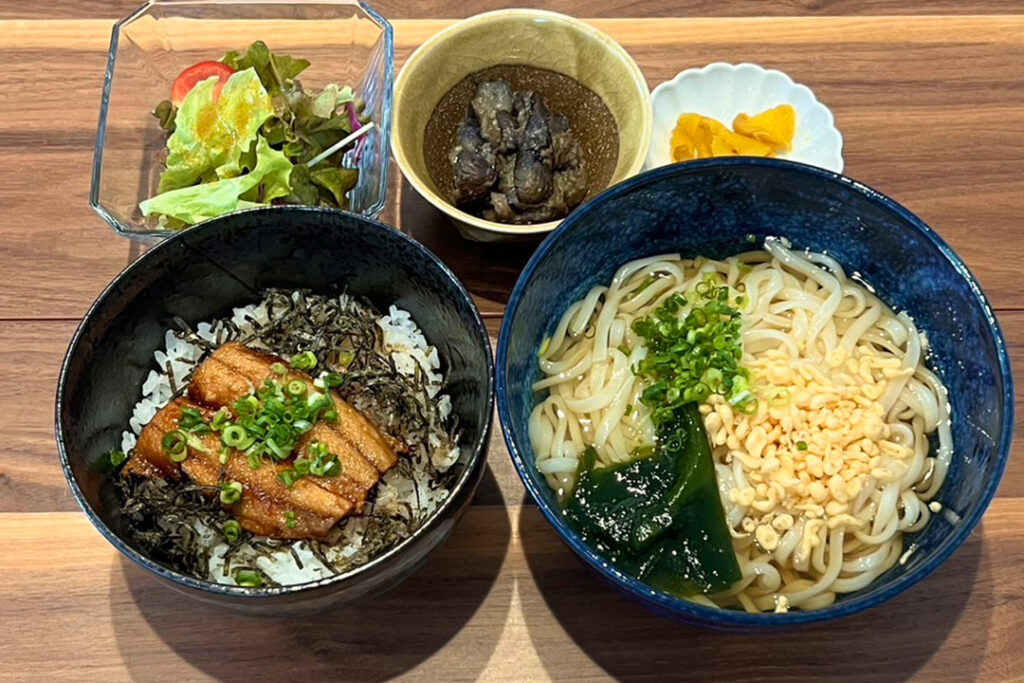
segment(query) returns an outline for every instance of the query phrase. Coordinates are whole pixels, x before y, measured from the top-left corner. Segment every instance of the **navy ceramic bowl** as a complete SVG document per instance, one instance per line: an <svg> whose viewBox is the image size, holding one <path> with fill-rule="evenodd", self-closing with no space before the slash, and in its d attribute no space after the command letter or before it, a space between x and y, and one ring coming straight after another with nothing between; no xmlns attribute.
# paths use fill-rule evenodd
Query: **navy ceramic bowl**
<svg viewBox="0 0 1024 683"><path fill-rule="evenodd" d="M881 194L840 175L791 162L737 158L698 161L656 169L611 188L574 212L540 247L525 268L510 298L500 336L496 362L499 417L512 459L529 492L560 536L583 560L616 587L652 610L684 622L734 628L805 623L849 615L887 600L927 576L957 548L979 522L996 489L1008 458L1013 420L1012 378L1005 343L991 308L968 269L939 236L909 211ZM705 607L654 590L617 571L578 538L564 520L553 493L536 469L528 435L528 417L537 400L530 386L540 376L536 352L566 308L596 283L607 283L620 265L639 257L668 252L722 258L751 248L746 236L786 236L796 247L828 252L851 272L859 272L893 308L909 312L933 344L934 365L950 392L955 453L950 473L938 499L961 520L952 524L941 514L913 539L920 549L864 590L840 597L834 605L815 611L754 615Z"/></svg>
<svg viewBox="0 0 1024 683"><path fill-rule="evenodd" d="M349 213L289 206L244 212L216 219L180 233L150 250L120 274L95 301L73 338L60 375L56 406L56 435L62 467L74 495L95 528L123 554L170 585L200 599L255 612L274 613L308 610L336 602L353 602L383 591L409 575L451 532L464 507L468 504L483 472L493 405L493 370L489 339L474 303L450 270L422 246L387 225ZM393 304L409 311L440 355L461 431L459 475L449 498L423 527L392 550L350 573L295 586L256 588L218 585L175 573L140 553L126 542L108 474L102 466L107 450L118 447L145 377L154 365L153 352L163 346L165 330L176 327L175 317L191 324L229 314L232 308L252 303L266 287L305 288L320 293L350 293L366 297L381 311Z"/></svg>

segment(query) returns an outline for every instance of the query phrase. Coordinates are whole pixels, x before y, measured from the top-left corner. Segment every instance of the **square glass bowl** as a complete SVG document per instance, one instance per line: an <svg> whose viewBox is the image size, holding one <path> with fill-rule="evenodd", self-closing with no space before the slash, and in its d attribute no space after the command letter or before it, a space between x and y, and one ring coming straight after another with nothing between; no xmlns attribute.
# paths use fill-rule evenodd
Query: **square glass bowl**
<svg viewBox="0 0 1024 683"><path fill-rule="evenodd" d="M149 227L138 208L139 202L154 194L163 165L166 136L151 113L159 102L169 98L172 83L184 68L199 61L220 59L229 49L243 51L255 40L262 40L274 51L309 60L311 66L299 77L305 87L319 89L331 82L352 87L365 103L364 112L376 125L366 136L358 159L359 181L349 194L350 211L374 218L385 208L394 70L393 30L390 24L365 3L354 0L319 0L292 2L272 0L152 0L113 26L101 105L92 174L90 204L120 235L150 241L162 239L174 233ZM351 151L345 165L354 163Z"/></svg>

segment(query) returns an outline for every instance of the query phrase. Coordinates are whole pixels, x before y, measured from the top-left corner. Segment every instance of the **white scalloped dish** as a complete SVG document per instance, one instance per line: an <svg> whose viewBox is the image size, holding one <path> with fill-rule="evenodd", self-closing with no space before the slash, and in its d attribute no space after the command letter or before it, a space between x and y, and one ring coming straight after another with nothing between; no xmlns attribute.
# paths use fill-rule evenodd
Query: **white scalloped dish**
<svg viewBox="0 0 1024 683"><path fill-rule="evenodd" d="M685 70L672 79L657 86L652 92L653 124L651 143L645 163L647 169L674 163L671 154L671 135L681 113L695 113L715 118L730 128L734 117L741 113L753 115L782 104L790 104L796 111L796 127L792 150L777 157L813 165L839 173L843 171L842 137L835 126L831 111L817 100L810 88L796 83L781 71L765 69L752 63L732 64L717 62L704 67Z"/></svg>

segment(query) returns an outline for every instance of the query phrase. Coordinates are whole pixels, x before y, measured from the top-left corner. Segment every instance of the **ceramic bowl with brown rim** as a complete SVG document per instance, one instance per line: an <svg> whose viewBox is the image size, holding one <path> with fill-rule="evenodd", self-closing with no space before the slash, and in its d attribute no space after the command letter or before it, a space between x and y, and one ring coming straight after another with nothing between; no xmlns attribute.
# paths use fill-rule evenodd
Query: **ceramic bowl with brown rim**
<svg viewBox="0 0 1024 683"><path fill-rule="evenodd" d="M587 169L587 191L583 202L606 188L641 171L651 138L652 112L646 81L638 66L622 46L584 21L552 12L512 8L480 14L454 24L426 40L405 63L396 81L393 114L392 151L407 180L424 198L447 215L465 238L477 241L507 241L539 237L555 228L561 220L524 224L496 223L455 206L450 155L455 145L456 129L465 116L477 83L487 79L507 81L513 90L535 90L551 113L566 116L582 151Z"/></svg>

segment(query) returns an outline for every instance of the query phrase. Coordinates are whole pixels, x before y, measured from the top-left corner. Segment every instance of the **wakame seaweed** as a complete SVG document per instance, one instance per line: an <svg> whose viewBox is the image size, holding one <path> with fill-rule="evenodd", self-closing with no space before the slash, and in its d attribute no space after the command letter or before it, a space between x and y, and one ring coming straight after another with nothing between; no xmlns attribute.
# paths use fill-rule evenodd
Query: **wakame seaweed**
<svg viewBox="0 0 1024 683"><path fill-rule="evenodd" d="M675 409L671 417L658 424L658 444L653 454L611 467L595 467L596 453L592 448L585 451L580 461L576 485L564 508L564 515L583 540L621 570L658 589L683 597L697 593L711 593L725 589L742 578L718 494L710 447L697 404L692 402Z"/></svg>

